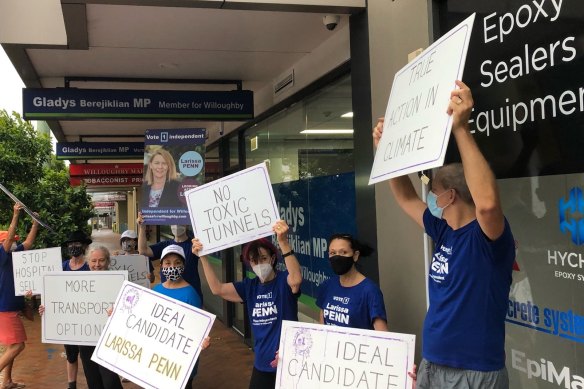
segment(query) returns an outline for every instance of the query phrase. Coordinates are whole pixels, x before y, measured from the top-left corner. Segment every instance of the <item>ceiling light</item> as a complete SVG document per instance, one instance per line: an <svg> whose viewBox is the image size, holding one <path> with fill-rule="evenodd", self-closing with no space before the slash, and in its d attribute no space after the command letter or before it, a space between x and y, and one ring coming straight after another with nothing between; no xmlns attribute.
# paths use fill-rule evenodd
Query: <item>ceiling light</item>
<svg viewBox="0 0 584 389"><path fill-rule="evenodd" d="M341 114L341 118L353 118L353 112L348 112L342 115Z"/></svg>
<svg viewBox="0 0 584 389"><path fill-rule="evenodd" d="M300 132L302 134L353 134L354 130L352 129L308 129Z"/></svg>

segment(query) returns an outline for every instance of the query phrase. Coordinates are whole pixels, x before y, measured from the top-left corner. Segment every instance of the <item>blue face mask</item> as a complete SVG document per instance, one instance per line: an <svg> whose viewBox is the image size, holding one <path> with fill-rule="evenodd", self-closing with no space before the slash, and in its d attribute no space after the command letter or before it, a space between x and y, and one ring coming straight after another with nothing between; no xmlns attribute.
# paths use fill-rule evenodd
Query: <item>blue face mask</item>
<svg viewBox="0 0 584 389"><path fill-rule="evenodd" d="M427 197L426 203L429 210L431 214L437 218L442 219L443 214L444 210L449 204L444 207L439 207L437 204L437 198L448 192L448 190L445 191L439 195L437 195L431 191L428 192Z"/></svg>

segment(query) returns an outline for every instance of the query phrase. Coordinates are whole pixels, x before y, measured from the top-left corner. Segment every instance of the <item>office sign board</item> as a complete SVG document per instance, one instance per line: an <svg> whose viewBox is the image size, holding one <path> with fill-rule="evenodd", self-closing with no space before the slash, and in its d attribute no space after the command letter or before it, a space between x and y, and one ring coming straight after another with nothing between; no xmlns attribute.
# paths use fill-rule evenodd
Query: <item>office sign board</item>
<svg viewBox="0 0 584 389"><path fill-rule="evenodd" d="M140 142L58 142L56 148L56 158L62 160L87 159L131 159L142 158L144 151L144 143Z"/></svg>
<svg viewBox="0 0 584 389"><path fill-rule="evenodd" d="M582 0L568 0L514 1L510 0L470 1L448 0L441 2L441 23L443 34L474 10L481 10L480 17L475 24L464 73L464 80L471 88L475 104L470 125L476 141L498 178L509 178L578 173L584 171L584 155L582 151L584 140L584 48L580 42L584 29L584 17L582 13ZM460 160L453 141L452 146L447 153L446 162Z"/></svg>
<svg viewBox="0 0 584 389"><path fill-rule="evenodd" d="M116 175L114 176L74 177L70 177L69 180L71 186L79 186L84 184L88 187L132 186L139 186L142 184L143 178L141 175L137 176L120 176Z"/></svg>
<svg viewBox="0 0 584 389"><path fill-rule="evenodd" d="M95 164L69 164L69 176L95 176L97 175L102 176L129 175L143 175L143 165L140 163L97 163Z"/></svg>
<svg viewBox="0 0 584 389"><path fill-rule="evenodd" d="M424 51L414 60L397 72L394 78L385 116L383 135L379 143L370 177L369 184L375 183L414 172L441 166L444 161L452 124L451 118L446 112L449 103L451 91L456 88L455 81L462 78L466 56L475 16L472 14Z"/></svg>
<svg viewBox="0 0 584 389"><path fill-rule="evenodd" d="M254 118L253 92L248 90L224 91L182 91L160 90L115 90L60 88L46 89L24 88L23 93L23 117L28 120L43 120L124 119L138 120L161 119L188 119L219 120L223 121L234 120L240 121Z"/></svg>

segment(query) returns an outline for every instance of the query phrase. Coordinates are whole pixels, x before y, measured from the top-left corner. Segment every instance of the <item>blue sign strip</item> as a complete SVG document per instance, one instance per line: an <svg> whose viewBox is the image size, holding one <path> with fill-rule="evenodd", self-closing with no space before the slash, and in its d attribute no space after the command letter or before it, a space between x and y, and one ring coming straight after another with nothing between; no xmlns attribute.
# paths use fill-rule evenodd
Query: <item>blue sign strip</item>
<svg viewBox="0 0 584 389"><path fill-rule="evenodd" d="M128 159L143 158L144 154L144 143L140 142L119 142L115 143L107 142L58 142L56 148L57 154L56 158L61 160L84 159Z"/></svg>
<svg viewBox="0 0 584 389"><path fill-rule="evenodd" d="M248 90L242 91L163 91L141 90L109 90L64 88L46 89L24 88L23 93L23 117L28 120L44 120L67 119L72 120L95 119L191 119L220 120L224 121L253 119L254 115L253 104L253 92Z"/></svg>

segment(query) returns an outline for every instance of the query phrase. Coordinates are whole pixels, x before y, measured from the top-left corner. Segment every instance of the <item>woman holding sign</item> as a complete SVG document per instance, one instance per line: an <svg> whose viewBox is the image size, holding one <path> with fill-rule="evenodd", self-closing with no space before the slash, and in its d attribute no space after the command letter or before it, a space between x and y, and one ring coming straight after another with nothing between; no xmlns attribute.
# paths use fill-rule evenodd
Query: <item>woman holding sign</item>
<svg viewBox="0 0 584 389"><path fill-rule="evenodd" d="M20 388L26 386L12 381L12 369L15 358L25 349L26 334L24 326L19 315L20 311L25 308L25 299L21 296L15 296L12 256L13 251L29 250L32 246L38 231L38 223L35 219L26 240L21 245L14 242L20 238L15 235L20 211L22 207L21 203L16 203L13 208L13 216L8 231L0 231L0 343L5 347L5 351L0 357L0 370L3 374L3 381L0 387L9 389Z"/></svg>
<svg viewBox="0 0 584 389"><path fill-rule="evenodd" d="M382 293L378 285L366 277L356 269L356 264L360 257L370 255L374 250L370 247L361 243L348 234L333 234L329 240L329 260L332 270L336 275L324 282L319 289L316 304L321 308L320 315L320 323L323 324L383 331L388 331L386 312Z"/></svg>
<svg viewBox="0 0 584 389"><path fill-rule="evenodd" d="M85 260L85 252L92 241L83 231L74 231L64 243L66 245L68 254L71 256L70 259L63 261L63 271L89 271L90 269L88 264ZM67 361L67 367L68 389L76 389L76 385L78 369L79 345L64 345Z"/></svg>
<svg viewBox="0 0 584 389"><path fill-rule="evenodd" d="M276 271L277 255L277 248L267 239L263 238L252 242L246 245L243 252L243 258L251 267L257 277L253 279L246 278L242 281L234 283L223 283L219 281L205 256L200 258L206 278L212 293L232 302L245 302L255 342L254 346L255 356L254 365L249 387L251 389L273 389L276 381L276 368L272 365L279 347L282 320L298 321L297 310L298 312L297 299L300 294L300 287L302 279L300 266L288 241L288 225L282 220L278 220L273 227L288 271ZM193 253L197 254L203 247L196 237L193 241Z"/></svg>
<svg viewBox="0 0 584 389"><path fill-rule="evenodd" d="M66 350L73 347L77 348L77 353L75 357L75 368L77 368L77 354L80 354L87 383L88 389L123 389L118 375L114 373L90 359L95 349L95 346L74 346L66 345ZM110 259L110 254L108 248L101 246L97 246L90 249L88 256L88 260L85 264L90 271L104 271L109 269ZM76 375L74 383L69 376L69 388L76 388ZM39 314L43 316L45 308L42 304L39 308ZM69 363L69 354L66 355Z"/></svg>

